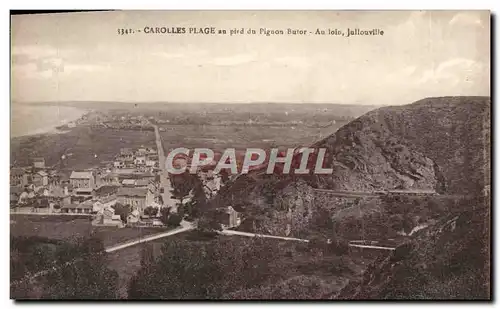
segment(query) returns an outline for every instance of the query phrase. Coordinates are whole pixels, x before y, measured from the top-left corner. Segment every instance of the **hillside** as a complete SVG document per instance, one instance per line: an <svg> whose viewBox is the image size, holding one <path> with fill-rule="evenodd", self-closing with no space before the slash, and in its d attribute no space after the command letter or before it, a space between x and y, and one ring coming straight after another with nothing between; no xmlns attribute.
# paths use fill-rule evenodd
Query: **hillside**
<svg viewBox="0 0 500 309"><path fill-rule="evenodd" d="M482 97L447 97L425 99L406 106L386 107L369 112L344 126L325 139L315 143L313 147L326 148L325 165L334 169L332 175L251 175L241 176L231 185L227 186L214 202L215 205L234 204L246 219L241 229L281 235L309 238L319 235L349 239L388 239L404 233L406 241L391 256L374 260L362 276L350 279L348 283L334 298L347 299L490 299L490 202L489 198L490 168L490 99ZM340 198L314 192L313 187L341 190L434 189L443 195L422 198L417 196L357 198Z"/></svg>
<svg viewBox="0 0 500 309"><path fill-rule="evenodd" d="M413 149L411 144L394 134L387 124L368 114L349 123L325 139L313 145L314 148L327 148L326 164L333 168L333 174L318 176L317 187L341 190L365 191L395 189L435 189L439 186L438 179L435 173L435 163L420 152Z"/></svg>
<svg viewBox="0 0 500 309"><path fill-rule="evenodd" d="M232 184L224 188L213 202L211 206L233 205L254 222L242 228L265 232L273 231L281 234L299 235L310 230L313 216L319 208L330 210L345 207L345 205L335 205L335 201L323 200L315 204L313 187L341 190L357 190L364 191L398 189L433 189L442 193L474 194L482 190L485 184L489 183L489 167L485 165L489 160L489 109L490 99L481 97L450 97L425 99L405 106L385 107L369 112L344 126L333 134L313 145L313 147L327 149L324 166L333 168L332 175L242 175Z"/></svg>
<svg viewBox="0 0 500 309"><path fill-rule="evenodd" d="M337 295L336 299L487 299L491 297L489 284L490 280L490 212L484 200L479 199L470 205L473 208L458 215L454 214L443 218L432 226L418 232L416 237L407 244L397 249L393 255L373 262L360 280L351 282Z"/></svg>
<svg viewBox="0 0 500 309"><path fill-rule="evenodd" d="M394 136L403 140L411 149L421 153L435 162L438 175L443 182L441 190L448 193L473 194L479 192L490 183L490 131L491 127L490 118L491 97L439 97L424 99L408 105L382 108L370 112L355 120L363 123L370 122L382 125Z"/></svg>

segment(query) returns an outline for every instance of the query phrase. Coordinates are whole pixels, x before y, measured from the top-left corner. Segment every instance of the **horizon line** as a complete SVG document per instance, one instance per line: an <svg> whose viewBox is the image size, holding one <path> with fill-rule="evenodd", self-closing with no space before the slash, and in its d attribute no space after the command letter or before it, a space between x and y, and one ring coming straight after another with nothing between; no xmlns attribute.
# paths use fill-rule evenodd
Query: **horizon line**
<svg viewBox="0 0 500 309"><path fill-rule="evenodd" d="M79 100L55 101L21 101L11 100L11 103L28 104L61 103L107 103L130 104L308 104L341 105L369 106L381 106L384 104L373 104L351 103L325 102L267 102L263 101L243 102L239 101L233 102L205 102L183 101L121 101L99 100L88 100L83 101Z"/></svg>
<svg viewBox="0 0 500 309"><path fill-rule="evenodd" d="M106 103L129 104L234 104L232 105L242 104L296 104L341 105L364 106L371 106L375 107L388 106L397 106L393 104L374 104L352 103L328 102L295 102L255 101L247 102L249 101L221 102L213 102L177 101L122 101L100 100L76 100L54 101L26 101L10 100L10 103L27 104L38 104L51 103L55 104L74 103ZM480 97L491 98L491 95L444 95L442 96L427 96L417 100L403 104L398 104L398 106L411 104L422 100L436 98L466 97Z"/></svg>

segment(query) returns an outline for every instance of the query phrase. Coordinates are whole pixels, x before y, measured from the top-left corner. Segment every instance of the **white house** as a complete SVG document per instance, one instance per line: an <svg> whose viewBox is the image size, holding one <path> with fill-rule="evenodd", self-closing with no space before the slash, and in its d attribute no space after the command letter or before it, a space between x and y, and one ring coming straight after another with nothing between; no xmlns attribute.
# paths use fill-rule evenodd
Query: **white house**
<svg viewBox="0 0 500 309"><path fill-rule="evenodd" d="M20 204L24 204L27 203L28 200L33 198L35 197L35 193L32 191L28 192L24 191L20 194L18 203Z"/></svg>
<svg viewBox="0 0 500 309"><path fill-rule="evenodd" d="M140 214L138 210L136 209L135 209L128 215L127 219L127 223L137 223L140 219Z"/></svg>
<svg viewBox="0 0 500 309"><path fill-rule="evenodd" d="M125 179L123 180L122 180L121 184L124 186L128 186L135 187L136 183L136 180L134 179Z"/></svg>
<svg viewBox="0 0 500 309"><path fill-rule="evenodd" d="M92 225L99 225L112 226L123 227L123 223L121 220L120 216L115 214L113 208L111 207L107 207L102 209L101 209L92 222Z"/></svg>
<svg viewBox="0 0 500 309"><path fill-rule="evenodd" d="M109 208L115 205L117 201L117 199L116 195L112 195L105 197L98 200L94 202L93 207L93 212L99 212L104 209L107 208Z"/></svg>
<svg viewBox="0 0 500 309"><path fill-rule="evenodd" d="M48 175L44 170L40 170L42 171L39 171L33 175L33 183L37 186L47 186L49 182Z"/></svg>
<svg viewBox="0 0 500 309"><path fill-rule="evenodd" d="M123 161L116 160L118 161L114 161L113 164L114 168L124 168L125 166L125 162Z"/></svg>
<svg viewBox="0 0 500 309"><path fill-rule="evenodd" d="M93 175L92 172L88 171L73 171L71 174L70 179L70 183L73 187L74 188L81 189L85 189L91 191L95 188L95 180Z"/></svg>
<svg viewBox="0 0 500 309"><path fill-rule="evenodd" d="M145 165L146 163L146 156L144 155L139 155L141 156L136 156L134 160L134 164L137 165Z"/></svg>
<svg viewBox="0 0 500 309"><path fill-rule="evenodd" d="M157 161L153 159L148 159L150 158L146 159L145 164L146 166L151 167L155 167L157 163Z"/></svg>
<svg viewBox="0 0 500 309"><path fill-rule="evenodd" d="M33 164L35 168L39 168L41 169L45 168L45 159L43 158L35 158L34 157Z"/></svg>

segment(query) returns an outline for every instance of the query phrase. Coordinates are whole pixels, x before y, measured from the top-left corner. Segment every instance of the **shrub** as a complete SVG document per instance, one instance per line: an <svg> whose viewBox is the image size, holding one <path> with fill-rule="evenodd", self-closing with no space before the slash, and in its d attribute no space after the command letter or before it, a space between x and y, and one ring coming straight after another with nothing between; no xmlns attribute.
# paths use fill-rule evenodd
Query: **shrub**
<svg viewBox="0 0 500 309"><path fill-rule="evenodd" d="M156 216L158 213L158 208L156 207L149 206L144 209L144 214L149 216L152 217Z"/></svg>
<svg viewBox="0 0 500 309"><path fill-rule="evenodd" d="M170 215L167 220L167 225L177 227L175 226L179 226L181 221L182 221L182 216L174 213L175 214L170 214Z"/></svg>

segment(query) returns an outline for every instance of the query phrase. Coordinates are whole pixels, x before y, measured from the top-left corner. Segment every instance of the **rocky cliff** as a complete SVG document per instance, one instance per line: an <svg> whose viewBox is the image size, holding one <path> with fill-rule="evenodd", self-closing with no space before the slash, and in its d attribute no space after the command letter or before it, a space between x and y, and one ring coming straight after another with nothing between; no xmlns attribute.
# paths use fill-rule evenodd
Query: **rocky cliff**
<svg viewBox="0 0 500 309"><path fill-rule="evenodd" d="M370 112L349 123L328 137L311 146L315 148L327 148L324 167L331 167L334 173L325 175L242 175L234 182L224 189L214 201L214 205L235 205L250 217L260 217L260 229L271 231L284 235L297 235L309 229L313 212L318 207L311 198L313 187L343 190L371 191L376 190L405 189L410 190L423 189L449 193L465 193L476 194L489 185L489 130L490 126L489 111L490 99L481 97L448 97L425 99L408 105L393 107L384 107ZM335 209L346 205L322 205L327 209ZM257 229L254 223L249 229Z"/></svg>
<svg viewBox="0 0 500 309"><path fill-rule="evenodd" d="M408 145L411 151L417 151L434 161L437 175L440 181L440 190L450 193L469 194L474 194L481 191L490 184L490 134L491 126L490 119L491 97L439 97L437 98L427 98L408 105L393 107L384 107L368 113L356 120L362 123L370 122L384 127L393 136L398 138Z"/></svg>
<svg viewBox="0 0 500 309"><path fill-rule="evenodd" d="M394 134L386 123L368 114L353 121L325 139L312 146L316 148L327 148L326 164L333 168L333 174L319 176L317 186L325 188L343 190L366 191L394 189L435 189L438 185L438 180L435 173L434 162L417 150L412 149L411 144Z"/></svg>

